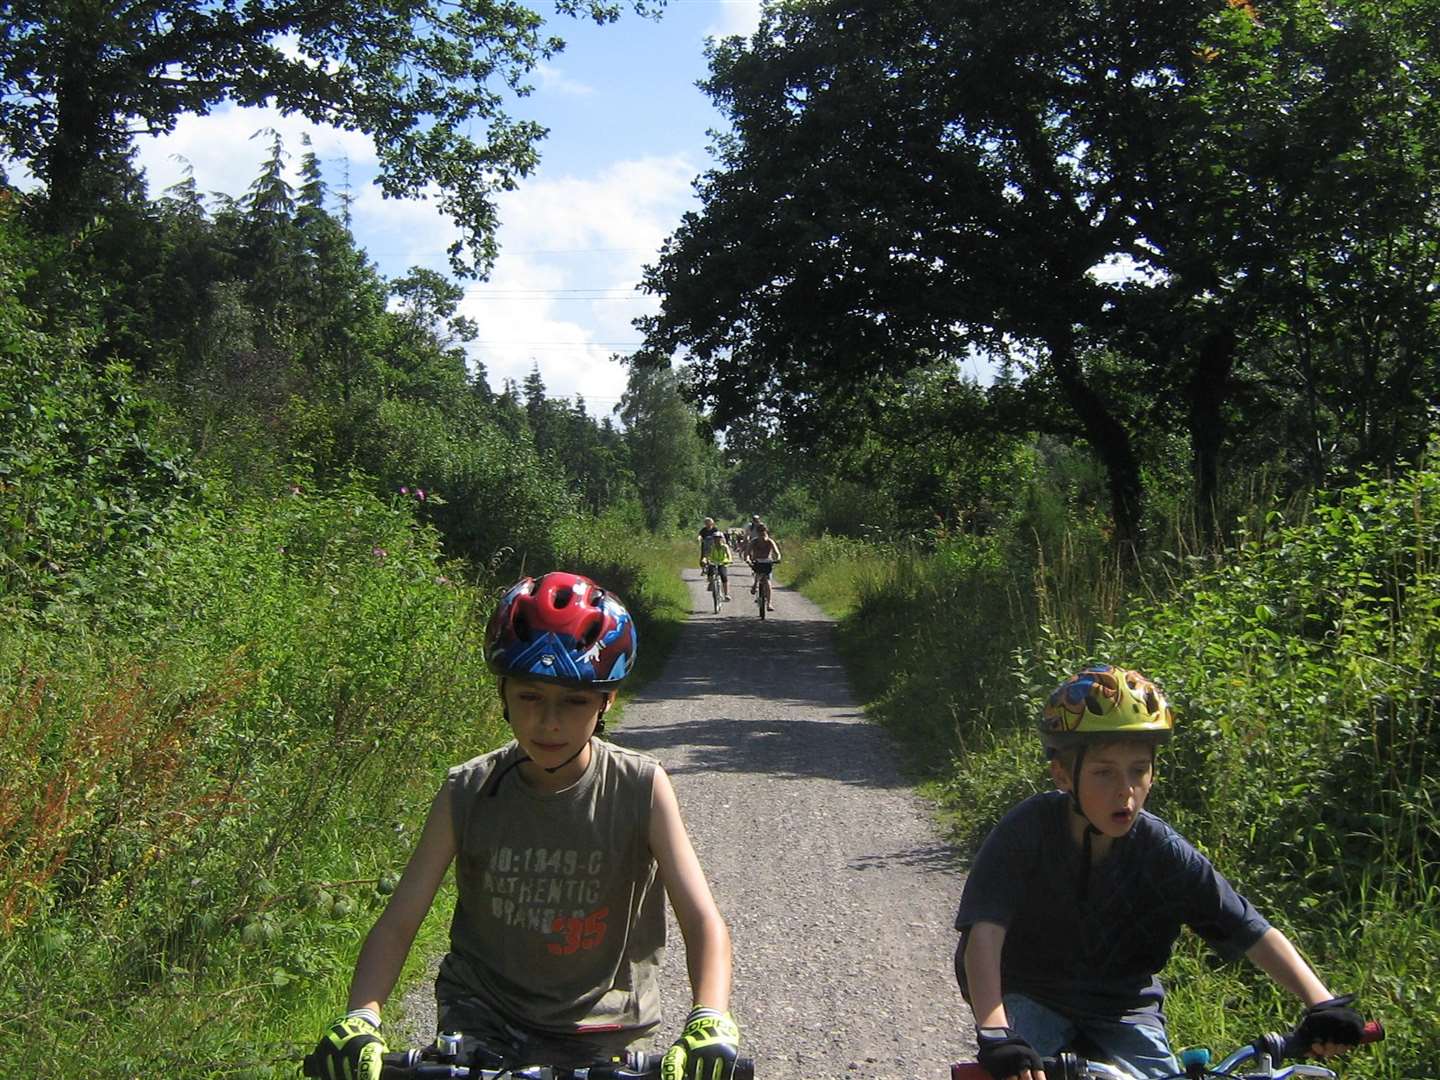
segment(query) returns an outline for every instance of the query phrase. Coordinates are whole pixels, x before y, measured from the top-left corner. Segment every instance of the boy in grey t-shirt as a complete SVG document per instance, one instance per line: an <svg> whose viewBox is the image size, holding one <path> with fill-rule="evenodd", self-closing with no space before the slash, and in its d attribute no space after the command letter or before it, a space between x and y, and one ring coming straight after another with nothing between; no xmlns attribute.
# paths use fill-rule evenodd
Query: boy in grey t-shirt
<svg viewBox="0 0 1440 1080"><path fill-rule="evenodd" d="M955 958L957 979L976 1019L980 1062L996 1080L1045 1080L1042 1060L1083 1039L1087 1052L1107 1059L1138 1077L1166 1076L1180 1071L1166 1038L1159 973L1186 924L1227 955L1244 955L1308 1005L1297 1031L1319 1057L1358 1045L1363 1023L1347 997L1334 997L1282 932L1270 926L1187 841L1143 807L1153 782L1154 751L1173 731L1173 713L1156 686L1136 672L1098 664L1063 682L1050 696L1039 723L1057 791L1030 797L1009 812L986 840L967 880L955 922L962 934Z"/></svg>

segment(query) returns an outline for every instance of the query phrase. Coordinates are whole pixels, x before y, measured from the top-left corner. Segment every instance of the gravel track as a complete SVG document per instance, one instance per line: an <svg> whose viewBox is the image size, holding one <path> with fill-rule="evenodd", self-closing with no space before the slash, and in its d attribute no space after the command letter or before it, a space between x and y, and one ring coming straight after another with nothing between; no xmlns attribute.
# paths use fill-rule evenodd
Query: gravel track
<svg viewBox="0 0 1440 1080"><path fill-rule="evenodd" d="M963 880L952 852L939 836L929 805L916 796L901 773L889 734L864 720L833 647L831 619L798 593L776 586L771 617L759 621L744 568L732 574L732 602L715 615L698 570L684 571L692 599L692 614L661 677L627 703L614 741L657 756L672 778L690 834L733 940L735 982L732 1009L742 1032L742 1053L754 1058L760 1080L874 1077L889 1080L945 1080L949 1061L974 1056L970 1017L954 983L951 959L956 939L951 923ZM682 941L672 915L663 982L663 1038L680 1029L690 1004ZM422 982L406 1004L418 1033L434 1022L430 987Z"/></svg>

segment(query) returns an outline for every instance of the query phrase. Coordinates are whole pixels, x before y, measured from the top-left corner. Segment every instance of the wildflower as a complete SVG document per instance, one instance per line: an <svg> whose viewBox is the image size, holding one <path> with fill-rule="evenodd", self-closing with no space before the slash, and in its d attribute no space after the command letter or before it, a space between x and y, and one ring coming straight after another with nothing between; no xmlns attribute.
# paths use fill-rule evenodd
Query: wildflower
<svg viewBox="0 0 1440 1080"><path fill-rule="evenodd" d="M387 550L377 545L372 547L371 555L378 560L383 560L387 555Z"/></svg>
<svg viewBox="0 0 1440 1080"><path fill-rule="evenodd" d="M417 488L415 494L417 500L421 501L425 501L425 492L423 489Z"/></svg>

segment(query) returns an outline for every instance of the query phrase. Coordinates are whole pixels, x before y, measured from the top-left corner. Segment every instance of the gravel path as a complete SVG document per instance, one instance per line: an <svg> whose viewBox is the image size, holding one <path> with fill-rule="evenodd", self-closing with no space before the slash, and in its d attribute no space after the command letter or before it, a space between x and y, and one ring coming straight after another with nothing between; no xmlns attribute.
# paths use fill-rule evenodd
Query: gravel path
<svg viewBox="0 0 1440 1080"><path fill-rule="evenodd" d="M742 1031L742 1053L755 1059L759 1080L874 1077L883 1080L945 1080L950 1061L974 1055L970 1016L954 984L952 919L963 879L930 814L900 773L889 734L862 718L832 644L833 625L820 609L791 589L775 588L775 611L762 623L748 594L749 574L742 568L731 581L734 600L716 616L697 570L686 570L693 613L662 676L626 704L614 741L657 756L672 778L689 831L733 939L735 982L732 1010ZM690 1006L683 945L672 916L664 977L664 1037L678 1030ZM418 1034L434 1021L430 986L422 981L404 1005Z"/></svg>
<svg viewBox="0 0 1440 1080"><path fill-rule="evenodd" d="M833 625L819 608L792 590L776 587L771 618L759 621L743 568L731 581L734 601L715 615L698 571L687 570L693 613L662 676L627 704L615 742L657 755L672 777L689 830L733 939L735 971L734 1013L761 1079L849 1077L944 1080L948 1065L972 1047L970 1016L954 984L952 918L963 880L925 805L901 776L889 734L866 721L852 698L832 642ZM664 1032L678 1028L689 1008L683 946L673 922L666 964Z"/></svg>

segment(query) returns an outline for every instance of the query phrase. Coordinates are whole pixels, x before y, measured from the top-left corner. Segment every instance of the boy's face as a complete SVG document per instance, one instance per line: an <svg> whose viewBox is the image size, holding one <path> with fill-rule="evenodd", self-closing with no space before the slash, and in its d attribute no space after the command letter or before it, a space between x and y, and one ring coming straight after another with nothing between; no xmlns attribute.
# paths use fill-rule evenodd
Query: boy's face
<svg viewBox="0 0 1440 1080"><path fill-rule="evenodd" d="M1084 817L1105 836L1118 839L1128 833L1144 805L1153 782L1153 747L1143 743L1122 741L1091 746L1084 753L1079 770L1078 799ZM1065 764L1057 760L1052 762L1052 777L1060 791L1075 790L1075 779Z"/></svg>
<svg viewBox="0 0 1440 1080"><path fill-rule="evenodd" d="M579 776L589 764L588 743L603 708L611 696L604 692L564 686L550 681L506 677L503 693L511 727L521 749L542 769L565 765L564 774L556 779L570 779Z"/></svg>

